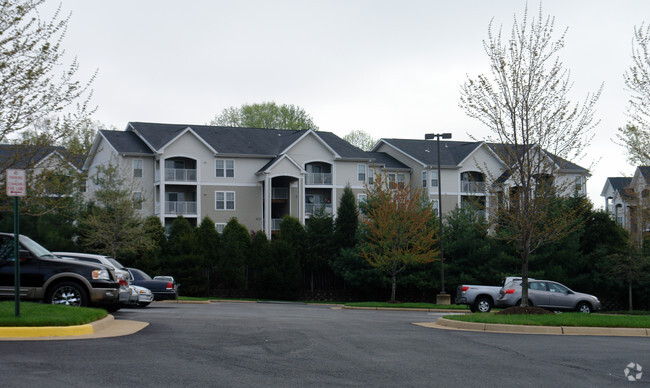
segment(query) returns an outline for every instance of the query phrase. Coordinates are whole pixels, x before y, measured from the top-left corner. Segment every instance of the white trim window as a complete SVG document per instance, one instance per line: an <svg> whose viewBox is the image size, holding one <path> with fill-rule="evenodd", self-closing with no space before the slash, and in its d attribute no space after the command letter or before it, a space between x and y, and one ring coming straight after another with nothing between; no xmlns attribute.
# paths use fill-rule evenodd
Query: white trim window
<svg viewBox="0 0 650 388"><path fill-rule="evenodd" d="M224 229L226 225L226 223L215 223L215 228L219 234L222 234Z"/></svg>
<svg viewBox="0 0 650 388"><path fill-rule="evenodd" d="M373 185L374 183L374 170L373 168L369 168L368 171L368 183L369 185Z"/></svg>
<svg viewBox="0 0 650 388"><path fill-rule="evenodd" d="M235 191L215 191L215 210L235 210Z"/></svg>
<svg viewBox="0 0 650 388"><path fill-rule="evenodd" d="M437 216L438 215L439 217L439 200L437 199L431 199L432 205L433 208Z"/></svg>
<svg viewBox="0 0 650 388"><path fill-rule="evenodd" d="M422 171L422 187L425 188L427 187L427 179L428 181L427 175L427 171L425 170L426 171Z"/></svg>
<svg viewBox="0 0 650 388"><path fill-rule="evenodd" d="M358 204L361 204L366 202L367 200L367 194L363 193L359 193L358 195L357 193L357 200Z"/></svg>
<svg viewBox="0 0 650 388"><path fill-rule="evenodd" d="M397 187L396 180L396 173L388 173L388 186L390 189L394 189Z"/></svg>
<svg viewBox="0 0 650 388"><path fill-rule="evenodd" d="M358 177L358 181L366 182L366 165L364 164L358 164L357 167Z"/></svg>
<svg viewBox="0 0 650 388"><path fill-rule="evenodd" d="M431 187L438 187L438 181L439 183L438 175L438 171L431 171Z"/></svg>
<svg viewBox="0 0 650 388"><path fill-rule="evenodd" d="M133 159L132 163L133 167L133 177L140 178L143 176L143 160L141 159Z"/></svg>
<svg viewBox="0 0 650 388"><path fill-rule="evenodd" d="M216 159L216 166L215 171L216 177L220 177L231 178L235 176L235 165L234 160L230 159Z"/></svg>
<svg viewBox="0 0 650 388"><path fill-rule="evenodd" d="M133 191L133 196L134 208L138 210L141 210L142 208L142 201L143 203L142 196L142 192L138 191L134 192Z"/></svg>
<svg viewBox="0 0 650 388"><path fill-rule="evenodd" d="M574 182L575 186L575 190L579 193L581 193L583 189L584 176L576 176Z"/></svg>
<svg viewBox="0 0 650 388"><path fill-rule="evenodd" d="M403 189L405 186L405 174L401 173L398 173L397 176L397 186L399 189Z"/></svg>

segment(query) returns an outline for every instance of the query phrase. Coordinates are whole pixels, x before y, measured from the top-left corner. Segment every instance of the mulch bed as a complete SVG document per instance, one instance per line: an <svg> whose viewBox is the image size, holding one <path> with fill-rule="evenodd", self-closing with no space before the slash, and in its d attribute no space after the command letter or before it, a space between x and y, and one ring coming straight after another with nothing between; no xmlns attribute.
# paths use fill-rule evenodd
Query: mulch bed
<svg viewBox="0 0 650 388"><path fill-rule="evenodd" d="M513 306L515 307L510 307L495 313L498 314L553 314L553 312L544 309L539 307L531 307L529 306L525 307L517 306Z"/></svg>

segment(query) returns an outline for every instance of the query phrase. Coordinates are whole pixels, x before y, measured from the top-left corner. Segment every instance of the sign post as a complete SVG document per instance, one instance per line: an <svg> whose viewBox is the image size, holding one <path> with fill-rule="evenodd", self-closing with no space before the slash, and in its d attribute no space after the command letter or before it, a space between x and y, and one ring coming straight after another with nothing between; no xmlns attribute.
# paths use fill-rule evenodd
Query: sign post
<svg viewBox="0 0 650 388"><path fill-rule="evenodd" d="M9 197L14 196L14 268L15 316L20 317L20 254L19 231L19 197L26 195L26 177L25 170L21 169L6 169L6 192Z"/></svg>

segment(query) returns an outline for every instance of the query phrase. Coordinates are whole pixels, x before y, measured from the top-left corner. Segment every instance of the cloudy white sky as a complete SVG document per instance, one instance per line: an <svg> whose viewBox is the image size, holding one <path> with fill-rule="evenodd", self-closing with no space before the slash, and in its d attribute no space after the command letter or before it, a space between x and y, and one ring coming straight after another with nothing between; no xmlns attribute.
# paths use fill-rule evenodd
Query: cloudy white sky
<svg viewBox="0 0 650 388"><path fill-rule="evenodd" d="M63 13L72 13L64 46L68 56L76 56L81 66L80 74L88 77L97 69L93 101L98 107L94 119L122 130L129 121L205 124L226 107L266 101L299 105L311 115L320 129L343 135L360 128L376 138L393 137L422 139L427 132L452 132L455 140L481 139L490 133L478 121L470 118L458 107L460 87L467 77L489 72L487 59L481 46L491 19L509 33L514 15L522 16L526 2L519 0L422 0L193 0L184 2L165 0L114 0L110 1L62 0ZM571 97L576 103L605 84L596 115L601 121L583 159L574 161L593 172L588 184L589 196L598 208L605 202L599 196L607 176L631 175L635 169L626 163L625 150L613 142L617 128L626 124L625 109L630 94L625 90L622 75L630 63L633 28L650 21L650 0L547 0L542 3L544 14L554 16L558 34L568 27L565 47L559 54L574 83ZM529 1L530 15L537 14L538 2ZM51 0L46 9L54 8L59 2Z"/></svg>

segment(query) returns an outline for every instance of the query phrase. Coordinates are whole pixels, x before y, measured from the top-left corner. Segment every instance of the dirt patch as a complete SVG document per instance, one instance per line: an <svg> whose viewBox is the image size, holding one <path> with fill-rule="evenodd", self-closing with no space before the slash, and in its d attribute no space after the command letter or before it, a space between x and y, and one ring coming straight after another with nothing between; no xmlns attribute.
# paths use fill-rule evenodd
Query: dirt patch
<svg viewBox="0 0 650 388"><path fill-rule="evenodd" d="M500 311L495 314L553 314L553 312L544 309L539 307L531 307L529 306L525 307L517 306L513 306L515 307L510 307Z"/></svg>

